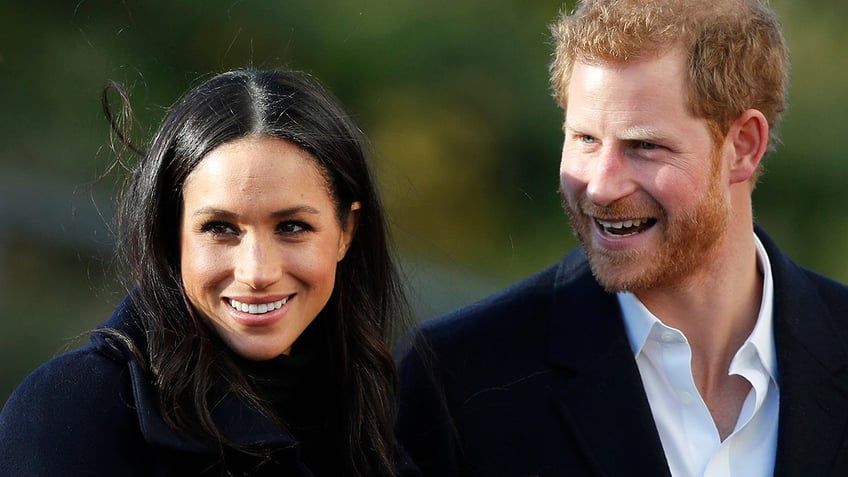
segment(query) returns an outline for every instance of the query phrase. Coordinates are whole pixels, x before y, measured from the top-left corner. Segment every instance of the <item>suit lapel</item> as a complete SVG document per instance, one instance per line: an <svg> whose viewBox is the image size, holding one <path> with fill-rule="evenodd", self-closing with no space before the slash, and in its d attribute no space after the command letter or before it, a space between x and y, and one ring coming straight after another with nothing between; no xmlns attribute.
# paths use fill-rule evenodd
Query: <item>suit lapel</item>
<svg viewBox="0 0 848 477"><path fill-rule="evenodd" d="M549 356L554 365L565 369L567 378L559 381L557 405L566 425L575 435L582 446L582 450L599 475L610 476L633 475L670 476L666 461L641 380L623 325L619 306L614 296L603 291L593 278L582 253L571 253L561 264L557 276L551 323Z"/></svg>
<svg viewBox="0 0 848 477"><path fill-rule="evenodd" d="M843 466L848 465L848 457L844 456L845 433L848 428L848 355L843 337L834 325L834 318L807 274L781 254L762 232L758 231L772 261L775 284L774 320L780 394L777 454L775 469L775 477L836 475L834 465L840 458Z"/></svg>

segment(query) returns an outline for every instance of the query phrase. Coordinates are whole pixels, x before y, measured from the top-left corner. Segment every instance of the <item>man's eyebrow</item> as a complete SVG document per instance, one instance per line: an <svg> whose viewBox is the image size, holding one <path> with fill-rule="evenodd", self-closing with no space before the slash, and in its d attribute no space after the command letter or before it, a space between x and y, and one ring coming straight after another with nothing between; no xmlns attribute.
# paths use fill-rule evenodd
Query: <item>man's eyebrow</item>
<svg viewBox="0 0 848 477"><path fill-rule="evenodd" d="M658 129L647 126L633 126L624 129L617 134L617 138L623 140L658 140L667 139L667 135ZM563 123L563 129L573 132L580 133L587 130L587 128L571 123Z"/></svg>
<svg viewBox="0 0 848 477"><path fill-rule="evenodd" d="M575 127L572 123L564 122L563 125L563 130L574 132L578 132L582 129L578 127Z"/></svg>
<svg viewBox="0 0 848 477"><path fill-rule="evenodd" d="M668 139L668 136L661 131L655 128L642 126L634 126L625 129L617 134L618 138L622 140L639 141L664 141Z"/></svg>

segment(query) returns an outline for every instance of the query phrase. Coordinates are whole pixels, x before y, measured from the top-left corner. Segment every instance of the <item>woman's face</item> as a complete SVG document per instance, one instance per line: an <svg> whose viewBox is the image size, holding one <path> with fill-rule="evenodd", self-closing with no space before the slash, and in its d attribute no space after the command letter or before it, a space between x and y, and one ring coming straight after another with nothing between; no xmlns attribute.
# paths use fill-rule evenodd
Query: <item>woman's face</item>
<svg viewBox="0 0 848 477"><path fill-rule="evenodd" d="M226 143L212 150L188 176L183 189L184 198L180 236L182 281L191 304L208 319L222 339L239 355L252 360L265 360L289 353L294 342L325 306L333 290L337 263L344 257L354 233L360 203L353 203L346 224L339 224L333 198L326 182L312 157L290 142L267 136L253 136Z"/></svg>

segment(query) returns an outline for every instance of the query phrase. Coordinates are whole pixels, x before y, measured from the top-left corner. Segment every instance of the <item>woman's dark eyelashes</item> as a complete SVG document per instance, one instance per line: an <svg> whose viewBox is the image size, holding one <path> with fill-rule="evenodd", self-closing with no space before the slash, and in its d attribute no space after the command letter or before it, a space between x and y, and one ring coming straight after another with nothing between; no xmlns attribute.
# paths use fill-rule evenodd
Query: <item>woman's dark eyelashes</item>
<svg viewBox="0 0 848 477"><path fill-rule="evenodd" d="M201 228L201 232L210 232L216 235L233 234L237 234L238 232L237 228L231 224L223 221L209 221L202 224Z"/></svg>
<svg viewBox="0 0 848 477"><path fill-rule="evenodd" d="M229 235L236 236L241 233L240 228L233 224L225 221L213 220L203 223L200 227L200 233L210 233L217 236ZM314 230L312 226L302 221L288 220L279 223L277 226L277 233L288 235L296 235Z"/></svg>
<svg viewBox="0 0 848 477"><path fill-rule="evenodd" d="M283 233L294 234L305 232L312 230L312 227L307 224L303 222L297 221L285 221L280 223L279 228Z"/></svg>

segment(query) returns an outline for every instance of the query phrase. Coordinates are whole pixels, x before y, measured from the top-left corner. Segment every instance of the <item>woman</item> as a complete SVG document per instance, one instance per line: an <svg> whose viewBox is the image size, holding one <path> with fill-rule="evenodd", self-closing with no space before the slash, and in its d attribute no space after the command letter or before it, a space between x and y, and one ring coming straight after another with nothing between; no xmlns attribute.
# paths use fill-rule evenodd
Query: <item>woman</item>
<svg viewBox="0 0 848 477"><path fill-rule="evenodd" d="M390 323L405 316L405 301L388 246L384 215L364 153L362 136L338 102L315 82L295 72L243 70L217 75L189 92L170 111L126 183L118 216L119 255L130 292L107 323L93 332L91 344L51 360L31 374L13 394L0 415L0 475L176 475L395 476L412 472L393 441L395 370L386 343ZM124 138L109 108L104 91L104 109L119 137Z"/></svg>

